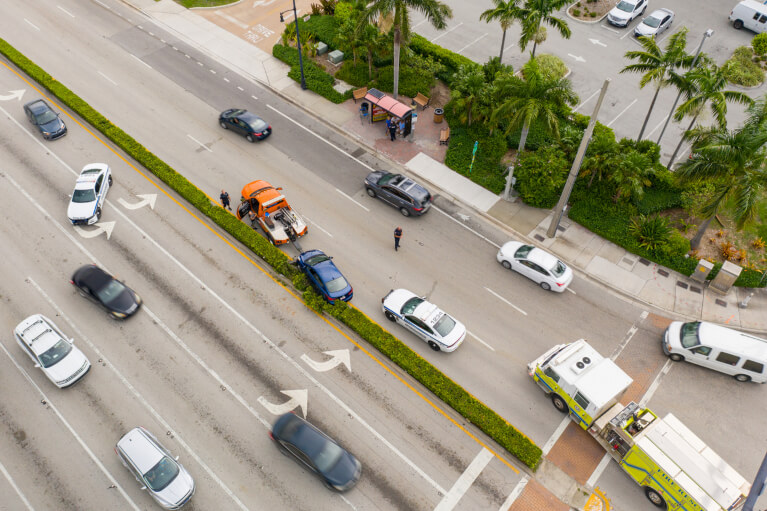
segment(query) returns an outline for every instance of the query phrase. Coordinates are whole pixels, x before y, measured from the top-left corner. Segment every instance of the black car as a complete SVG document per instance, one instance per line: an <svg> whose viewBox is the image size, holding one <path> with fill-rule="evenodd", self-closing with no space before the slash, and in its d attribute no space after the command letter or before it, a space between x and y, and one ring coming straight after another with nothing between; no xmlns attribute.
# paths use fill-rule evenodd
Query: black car
<svg viewBox="0 0 767 511"><path fill-rule="evenodd" d="M291 412L279 417L273 426L270 436L283 454L292 456L303 466L309 469L323 480L326 487L341 492L351 489L358 481L361 475L361 463L352 455L310 423Z"/></svg>
<svg viewBox="0 0 767 511"><path fill-rule="evenodd" d="M261 118L243 109L228 109L221 113L219 119L220 126L225 129L230 129L243 136L250 142L267 138L272 132L272 128Z"/></svg>
<svg viewBox="0 0 767 511"><path fill-rule="evenodd" d="M137 312L142 302L141 298L132 290L116 279L95 265L87 265L76 270L71 279L70 283L77 287L81 295L101 305L115 318L122 319L129 317Z"/></svg>
<svg viewBox="0 0 767 511"><path fill-rule="evenodd" d="M377 197L399 209L402 215L407 216L424 214L431 207L432 196L426 189L411 179L403 175L379 171L373 171L365 178L366 193L371 197Z"/></svg>
<svg viewBox="0 0 767 511"><path fill-rule="evenodd" d="M67 133L66 125L44 100L40 99L27 103L23 107L26 115L30 122L36 126L46 140L52 140L57 139L63 136Z"/></svg>

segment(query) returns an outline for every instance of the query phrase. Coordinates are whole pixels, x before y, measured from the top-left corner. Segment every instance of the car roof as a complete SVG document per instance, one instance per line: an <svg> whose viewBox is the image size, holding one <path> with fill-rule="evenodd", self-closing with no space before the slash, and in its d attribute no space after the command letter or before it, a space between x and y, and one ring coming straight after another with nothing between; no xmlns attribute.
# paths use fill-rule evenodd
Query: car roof
<svg viewBox="0 0 767 511"><path fill-rule="evenodd" d="M80 284L84 284L94 290L98 290L102 288L112 281L113 277L100 268L94 265L87 265L78 269L75 273L74 277Z"/></svg>
<svg viewBox="0 0 767 511"><path fill-rule="evenodd" d="M280 436L307 454L311 457L319 451L323 445L330 440L315 427L307 421L294 414L289 414L290 416L281 420L282 426ZM284 435L289 432L289 436Z"/></svg>
<svg viewBox="0 0 767 511"><path fill-rule="evenodd" d="M124 435L118 442L118 448L124 452L131 460L138 470L143 474L147 472L159 462L166 455L144 431L141 427L137 427Z"/></svg>
<svg viewBox="0 0 767 511"><path fill-rule="evenodd" d="M550 269L554 268L559 260L554 256L536 247L527 254L527 260L533 262L546 269Z"/></svg>
<svg viewBox="0 0 767 511"><path fill-rule="evenodd" d="M16 327L16 332L26 345L30 347L35 354L44 353L57 342L62 339L61 335L56 331L54 326L45 317L40 314L36 314L27 318Z"/></svg>

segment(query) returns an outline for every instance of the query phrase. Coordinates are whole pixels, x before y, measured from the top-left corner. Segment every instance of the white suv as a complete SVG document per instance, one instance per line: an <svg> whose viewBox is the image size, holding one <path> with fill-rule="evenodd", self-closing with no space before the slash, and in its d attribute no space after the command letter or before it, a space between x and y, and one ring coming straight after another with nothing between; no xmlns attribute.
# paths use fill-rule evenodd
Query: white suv
<svg viewBox="0 0 767 511"><path fill-rule="evenodd" d="M648 4L648 0L620 0L616 6L608 13L607 18L608 22L616 26L625 27L636 18L644 13Z"/></svg>
<svg viewBox="0 0 767 511"><path fill-rule="evenodd" d="M101 163L93 163L85 166L78 177L67 211L68 217L73 225L81 224L92 225L100 219L102 209L107 193L113 182L109 165Z"/></svg>

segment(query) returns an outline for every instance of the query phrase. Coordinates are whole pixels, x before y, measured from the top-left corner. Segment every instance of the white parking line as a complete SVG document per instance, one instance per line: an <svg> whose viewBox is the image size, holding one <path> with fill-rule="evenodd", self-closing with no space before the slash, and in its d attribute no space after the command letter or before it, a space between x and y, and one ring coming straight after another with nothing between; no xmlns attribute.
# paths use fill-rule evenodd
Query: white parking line
<svg viewBox="0 0 767 511"><path fill-rule="evenodd" d="M129 53L129 55L139 62L145 66L150 69L152 69L152 67L148 64L136 56L131 53Z"/></svg>
<svg viewBox="0 0 767 511"><path fill-rule="evenodd" d="M434 509L434 511L449 511L453 509L461 498L470 487L478 476L494 456L494 454L484 447L457 480L449 491Z"/></svg>
<svg viewBox="0 0 767 511"><path fill-rule="evenodd" d="M312 225L320 230L332 238L334 236L333 235L323 228L304 215L303 214L303 218L311 223Z"/></svg>
<svg viewBox="0 0 767 511"><path fill-rule="evenodd" d="M484 341L476 335L473 333L467 330L467 333L470 335L482 344L492 351L496 351L493 347Z"/></svg>
<svg viewBox="0 0 767 511"><path fill-rule="evenodd" d="M431 42L433 42L437 40L451 32L459 27L463 24L463 22L459 22L458 24L439 35L432 39L431 38Z"/></svg>
<svg viewBox="0 0 767 511"><path fill-rule="evenodd" d="M580 104L572 111L576 112L590 100L594 97L599 93L601 89L597 89L596 91Z"/></svg>
<svg viewBox="0 0 767 511"><path fill-rule="evenodd" d="M622 36L619 38L622 40L629 35L633 33L633 29L629 29L628 24L626 28L626 33Z"/></svg>
<svg viewBox="0 0 767 511"><path fill-rule="evenodd" d="M460 54L465 49L479 41L488 35L488 33L484 33L484 34L477 38L473 41L466 45L456 52Z"/></svg>
<svg viewBox="0 0 767 511"><path fill-rule="evenodd" d="M259 100L258 99L256 96L252 95L251 94L251 98L255 100Z"/></svg>
<svg viewBox="0 0 767 511"><path fill-rule="evenodd" d="M492 290L486 287L484 289L495 296L499 299L515 309L524 315L528 314L523 310L504 298Z"/></svg>
<svg viewBox="0 0 767 511"><path fill-rule="evenodd" d="M37 391L48 407L52 410L83 449L111 483L119 492L135 511L141 511L140 509L124 490L117 480L115 479L98 458L59 411L59 410L28 374L7 350L1 342L0 347L18 370L25 378Z"/></svg>
<svg viewBox="0 0 767 511"><path fill-rule="evenodd" d="M99 74L114 85L118 85L118 84L101 71L98 71L98 75Z"/></svg>
<svg viewBox="0 0 767 511"><path fill-rule="evenodd" d="M410 27L411 32L412 31L417 27L426 22L427 20L425 17L424 19L414 25Z"/></svg>
<svg viewBox="0 0 767 511"><path fill-rule="evenodd" d="M601 27L616 34L620 34L620 31L616 29L614 29L610 27L605 24L600 24Z"/></svg>
<svg viewBox="0 0 767 511"><path fill-rule="evenodd" d="M6 469L2 463L0 463L0 472L2 472L5 477L29 511L35 511L31 504L15 483L13 479ZM5 501L8 502L8 497L4 497Z"/></svg>
<svg viewBox="0 0 767 511"><path fill-rule="evenodd" d="M345 193L340 190L336 188L336 191L343 196L352 202L366 211L369 212L370 210L366 207Z"/></svg>
<svg viewBox="0 0 767 511"><path fill-rule="evenodd" d="M647 133L646 138L650 138L653 134L656 131L664 124L669 115L670 114L666 114L663 118L656 126L651 132Z"/></svg>
<svg viewBox="0 0 767 511"><path fill-rule="evenodd" d="M202 147L207 150L207 151L212 153L213 151L206 146L206 145L199 141L189 134L187 134L188 139L189 138Z"/></svg>
<svg viewBox="0 0 767 511"><path fill-rule="evenodd" d="M611 121L607 125L607 127L609 127L624 113L639 100L635 98L634 100Z"/></svg>
<svg viewBox="0 0 767 511"><path fill-rule="evenodd" d="M505 46L504 51L505 52L511 48L515 46L515 43L513 43L509 44L506 48Z"/></svg>

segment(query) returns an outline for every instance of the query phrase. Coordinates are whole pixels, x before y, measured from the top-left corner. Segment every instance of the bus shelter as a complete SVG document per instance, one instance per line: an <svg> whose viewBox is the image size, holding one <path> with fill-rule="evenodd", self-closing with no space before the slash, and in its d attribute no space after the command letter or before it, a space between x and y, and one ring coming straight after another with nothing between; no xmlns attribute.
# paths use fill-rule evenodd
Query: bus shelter
<svg viewBox="0 0 767 511"><path fill-rule="evenodd" d="M412 108L398 101L375 88L371 88L364 97L364 100L369 102L371 106L370 118L372 122L384 120L390 115L397 119L398 123L400 119L405 122L405 126L403 136L409 135L412 130Z"/></svg>

